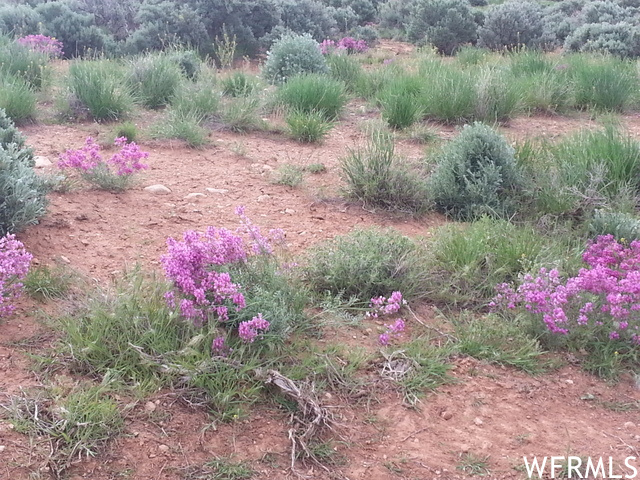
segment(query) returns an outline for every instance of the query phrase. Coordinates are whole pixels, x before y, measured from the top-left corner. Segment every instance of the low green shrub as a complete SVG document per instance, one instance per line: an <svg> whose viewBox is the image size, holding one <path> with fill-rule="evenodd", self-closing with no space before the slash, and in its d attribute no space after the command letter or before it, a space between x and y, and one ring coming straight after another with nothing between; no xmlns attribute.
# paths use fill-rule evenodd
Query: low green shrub
<svg viewBox="0 0 640 480"><path fill-rule="evenodd" d="M133 105L133 99L130 89L125 82L119 71L117 64L108 60L94 61L85 60L76 61L70 66L68 83L71 94L87 110L91 117L97 121L110 121L124 118L130 113Z"/></svg>
<svg viewBox="0 0 640 480"><path fill-rule="evenodd" d="M329 293L347 300L353 297L368 304L370 299L382 295L387 296L394 291L401 291L405 299L412 299L421 294L421 268L416 262L416 246L410 239L392 230L367 229L354 231L348 234L336 237L315 247L310 251L303 275L311 290L319 294Z"/></svg>
<svg viewBox="0 0 640 480"><path fill-rule="evenodd" d="M587 23L576 28L566 39L564 43L564 49L569 52L587 52L608 54L623 58L637 58L640 54L640 29L635 25L629 23L623 22L611 24L598 20L597 23Z"/></svg>
<svg viewBox="0 0 640 480"><path fill-rule="evenodd" d="M316 73L325 74L329 72L325 59L320 51L319 44L309 35L285 35L281 39L274 43L269 52L263 70L263 74L267 81L271 83L278 84L284 83L296 75Z"/></svg>
<svg viewBox="0 0 640 480"><path fill-rule="evenodd" d="M17 231L36 222L45 213L47 204L46 195L48 189L45 180L36 174L33 168L34 164L32 150L24 145L24 137L20 134L11 120L5 114L0 108L0 237Z"/></svg>
<svg viewBox="0 0 640 480"><path fill-rule="evenodd" d="M370 206L413 213L422 213L430 207L430 200L424 179L425 173L416 168L412 169L407 163L396 155L394 142L391 134L381 131L372 131L365 147L351 151L347 156L341 159L341 165L342 175L347 184L346 192L349 197L357 199Z"/></svg>
<svg viewBox="0 0 640 480"><path fill-rule="evenodd" d="M457 219L468 220L485 215L504 217L509 217L515 212L518 205L518 199L523 189L523 179L515 159L515 151L502 136L488 126L478 123L464 127L458 136L444 147L440 154L436 156L436 168L429 181L429 188L437 209Z"/></svg>
<svg viewBox="0 0 640 480"><path fill-rule="evenodd" d="M347 99L344 89L344 85L340 82L326 76L316 75L301 75L290 79L287 83L281 86L277 94L279 102L287 107L287 109L309 113L313 111L320 113L329 121L337 119L346 103Z"/></svg>
<svg viewBox="0 0 640 480"><path fill-rule="evenodd" d="M589 224L589 232L592 236L605 235L613 235L619 241L631 242L640 239L640 219L631 214L622 212L614 212L603 210L596 210Z"/></svg>

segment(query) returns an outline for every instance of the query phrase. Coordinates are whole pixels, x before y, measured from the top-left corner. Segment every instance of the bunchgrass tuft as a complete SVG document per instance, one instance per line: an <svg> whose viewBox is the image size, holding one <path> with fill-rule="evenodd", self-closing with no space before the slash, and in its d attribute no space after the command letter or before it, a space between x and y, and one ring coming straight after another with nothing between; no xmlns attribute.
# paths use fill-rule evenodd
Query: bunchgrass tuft
<svg viewBox="0 0 640 480"><path fill-rule="evenodd" d="M88 112L95 121L109 121L122 119L130 113L133 105L133 98L129 89L119 71L118 65L114 62L106 60L93 61L87 60L73 62L69 70L69 88L72 95Z"/></svg>
<svg viewBox="0 0 640 480"><path fill-rule="evenodd" d="M30 269L23 283L25 291L31 296L40 300L50 300L63 297L68 293L71 285L72 279L69 273L64 269L60 267L49 268L48 265Z"/></svg>
<svg viewBox="0 0 640 480"><path fill-rule="evenodd" d="M338 118L347 100L344 89L344 85L340 82L326 76L318 75L301 75L291 79L285 84L281 86L277 94L279 102L289 109L308 113L314 111L322 113L326 120L334 120Z"/></svg>
<svg viewBox="0 0 640 480"><path fill-rule="evenodd" d="M293 188L297 187L303 182L304 178L304 169L298 166L289 164L285 164L278 168L275 173L275 177L273 181L275 184L287 186Z"/></svg>
<svg viewBox="0 0 640 480"><path fill-rule="evenodd" d="M243 133L264 128L264 122L260 116L261 106L260 98L254 94L249 96L229 99L221 104L220 113L220 117L223 127L237 133Z"/></svg>
<svg viewBox="0 0 640 480"><path fill-rule="evenodd" d="M289 130L290 135L297 141L305 143L315 143L321 141L331 129L333 126L332 122L327 121L326 117L322 112L313 110L309 112L295 109L286 114L285 120Z"/></svg>
<svg viewBox="0 0 640 480"><path fill-rule="evenodd" d="M256 91L258 84L258 79L244 72L237 71L221 79L222 93L227 96L236 97L244 97L250 95Z"/></svg>
<svg viewBox="0 0 640 480"><path fill-rule="evenodd" d="M27 121L34 119L36 110L36 95L28 84L20 78L7 74L0 73L0 109L4 110L7 116L17 124L25 123Z"/></svg>
<svg viewBox="0 0 640 480"><path fill-rule="evenodd" d="M208 142L208 133L202 125L205 119L205 117L196 112L190 111L181 112L180 110L168 110L165 118L158 124L152 127L151 135L155 138L177 139L185 141L187 145L192 148L198 148L204 145Z"/></svg>
<svg viewBox="0 0 640 480"><path fill-rule="evenodd" d="M130 63L127 75L127 81L139 102L147 108L156 109L166 106L170 103L182 79L182 74L179 65L168 55L164 53L150 53L135 59Z"/></svg>
<svg viewBox="0 0 640 480"><path fill-rule="evenodd" d="M420 65L420 73L422 77L429 80L424 82L424 86L420 96L420 102L425 116L429 118L447 123L455 123L464 122L474 118L476 107L476 88L475 83L477 74L454 65L445 64L438 60L429 60Z"/></svg>
<svg viewBox="0 0 640 480"><path fill-rule="evenodd" d="M345 55L331 54L326 57L330 72L330 76L335 79L344 83L347 89L351 93L357 93L358 87L363 78L363 70L360 64L353 56Z"/></svg>
<svg viewBox="0 0 640 480"><path fill-rule="evenodd" d="M396 155L394 141L389 133L379 130L375 130L370 133L367 145L363 148L350 151L348 155L341 160L341 166L343 177L347 184L347 195L360 201L369 206L412 213L421 213L429 208L430 202L422 172L417 168L411 168L406 161Z"/></svg>
<svg viewBox="0 0 640 480"><path fill-rule="evenodd" d="M25 46L19 44L6 37L0 37L0 73L12 75L20 78L25 82L34 90L41 90L47 82L49 78L48 58L46 54L34 52Z"/></svg>

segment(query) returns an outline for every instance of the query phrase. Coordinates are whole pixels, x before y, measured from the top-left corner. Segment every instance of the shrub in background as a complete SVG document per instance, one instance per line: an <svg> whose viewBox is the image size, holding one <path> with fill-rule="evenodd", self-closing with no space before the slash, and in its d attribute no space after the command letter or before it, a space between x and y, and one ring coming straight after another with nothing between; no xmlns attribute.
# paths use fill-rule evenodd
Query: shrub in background
<svg viewBox="0 0 640 480"><path fill-rule="evenodd" d="M281 12L281 26L289 32L297 34L308 34L313 38L318 41L328 37L339 27L331 9L317 0L280 0L279 5Z"/></svg>
<svg viewBox="0 0 640 480"><path fill-rule="evenodd" d="M271 83L279 84L287 81L294 76L302 74L317 73L324 74L328 73L328 68L324 57L320 51L319 44L309 35L286 35L276 42L268 53L266 61L264 65L263 72L264 77Z"/></svg>
<svg viewBox="0 0 640 480"><path fill-rule="evenodd" d="M479 123L463 126L459 135L444 147L442 151L436 158L436 168L429 181L430 192L438 209L446 214L462 220L470 220L485 215L501 217L510 217L515 211L518 204L517 200L523 188L523 178L514 158L515 151L502 136L488 126Z"/></svg>
<svg viewBox="0 0 640 480"><path fill-rule="evenodd" d="M69 70L69 79L68 83L70 92L88 112L92 118L98 121L104 121L117 120L127 116L133 107L133 98L128 87L120 73L117 65L109 61L103 60L101 61L77 61L72 64Z"/></svg>
<svg viewBox="0 0 640 480"><path fill-rule="evenodd" d="M157 109L165 106L170 103L182 78L180 68L169 55L161 53L159 54L148 54L136 59L131 62L127 76L127 81L130 86L132 92L140 103L146 107L153 109Z"/></svg>
<svg viewBox="0 0 640 480"><path fill-rule="evenodd" d="M413 4L407 28L407 36L412 42L432 44L439 52L451 56L459 46L477 41L477 26L470 6L467 0L416 0Z"/></svg>
<svg viewBox="0 0 640 480"><path fill-rule="evenodd" d="M347 184L347 195L361 201L366 205L413 213L423 213L430 205L429 196L423 178L423 173L416 168L412 169L406 162L395 154L395 147L393 138L389 133L375 129L370 134L365 148L350 151L348 155L341 160L342 175Z"/></svg>
<svg viewBox="0 0 640 480"><path fill-rule="evenodd" d="M15 5L8 4L0 6L0 33L7 35L11 35L15 37L20 37L26 35L38 33L40 29L38 24L42 21L42 17L30 6L21 4Z"/></svg>
<svg viewBox="0 0 640 480"><path fill-rule="evenodd" d="M537 3L527 1L512 0L498 5L492 6L485 14L484 24L478 29L478 45L496 50L503 49L512 49L525 46L530 48L539 46L542 38L544 25L542 7Z"/></svg>
<svg viewBox="0 0 640 480"><path fill-rule="evenodd" d="M315 111L323 114L327 120L334 120L338 118L347 100L344 89L344 85L340 82L329 77L321 75L301 75L292 78L285 84L280 87L277 94L279 102L286 106L289 109L305 112Z"/></svg>
<svg viewBox="0 0 640 480"><path fill-rule="evenodd" d="M47 189L45 181L34 172L33 151L24 145L24 137L20 134L11 120L5 114L0 108L0 236L17 231L28 225L34 224L45 212L47 203L46 198Z"/></svg>
<svg viewBox="0 0 640 480"><path fill-rule="evenodd" d="M619 23L615 24L605 23L596 23L581 25L567 37L564 43L564 50L572 52L592 52L609 54L624 58L635 58L640 56L640 30L637 26L627 23Z"/></svg>
<svg viewBox="0 0 640 480"><path fill-rule="evenodd" d="M190 80L195 81L197 80L202 69L202 62L196 51L176 49L175 51L169 53L170 59L179 66L183 76Z"/></svg>

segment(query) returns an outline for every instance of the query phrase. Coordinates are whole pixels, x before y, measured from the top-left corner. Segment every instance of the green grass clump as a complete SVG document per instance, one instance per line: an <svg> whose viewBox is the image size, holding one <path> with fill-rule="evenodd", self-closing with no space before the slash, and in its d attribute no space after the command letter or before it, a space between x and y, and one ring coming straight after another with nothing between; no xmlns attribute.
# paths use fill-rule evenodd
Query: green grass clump
<svg viewBox="0 0 640 480"><path fill-rule="evenodd" d="M426 79L420 98L420 102L425 116L447 123L457 123L467 121L474 118L476 107L476 72L466 70L454 65L443 64L440 60L429 60L420 65L420 75Z"/></svg>
<svg viewBox="0 0 640 480"><path fill-rule="evenodd" d="M579 54L569 57L568 74L573 84L575 93L575 106L584 109L594 109L600 111L610 111L621 112L628 108L633 101L639 86L638 75L635 63L613 57Z"/></svg>
<svg viewBox="0 0 640 480"><path fill-rule="evenodd" d="M122 119L132 111L133 99L130 89L125 83L116 63L106 60L94 61L82 60L71 64L68 81L70 92L88 112L95 121L109 121Z"/></svg>
<svg viewBox="0 0 640 480"><path fill-rule="evenodd" d="M421 269L416 263L416 246L411 240L392 230L367 229L354 231L348 234L337 237L313 248L304 269L304 277L311 290L319 294L328 293L341 296L345 300L354 297L367 304L372 297L387 296L394 291L401 291L405 298L413 298L421 293Z"/></svg>
<svg viewBox="0 0 640 480"><path fill-rule="evenodd" d="M135 141L138 137L138 129L135 123L128 121L120 124L115 127L113 131L113 139L118 138L125 137L129 143Z"/></svg>
<svg viewBox="0 0 640 480"><path fill-rule="evenodd" d="M326 120L334 120L338 118L347 100L343 83L326 76L318 75L301 75L291 79L278 90L278 99L281 104L285 105L287 109L308 113L314 111L322 113Z"/></svg>
<svg viewBox="0 0 640 480"><path fill-rule="evenodd" d="M508 71L500 68L485 67L476 72L476 100L475 105L474 118L480 121L488 123L502 123L506 122L517 114L521 106L522 98L522 94L518 89Z"/></svg>
<svg viewBox="0 0 640 480"><path fill-rule="evenodd" d="M522 93L522 108L527 111L548 114L555 114L565 112L573 103L573 92L572 87L565 73L556 69L548 71L542 71L533 73L527 76L516 77L512 80L514 83L514 88Z"/></svg>
<svg viewBox="0 0 640 480"><path fill-rule="evenodd" d="M179 110L169 110L162 122L152 127L151 135L155 138L177 139L185 141L188 146L192 148L198 148L204 145L208 142L208 132L201 126L206 117L196 112L188 111L184 112Z"/></svg>
<svg viewBox="0 0 640 480"><path fill-rule="evenodd" d="M359 83L362 81L363 71L361 64L353 56L345 55L331 54L326 57L327 63L329 67L330 75L333 78L344 83L347 89L351 93L357 93Z"/></svg>
<svg viewBox="0 0 640 480"><path fill-rule="evenodd" d="M348 155L341 160L342 175L347 184L347 195L361 201L365 204L370 206L413 213L422 213L430 207L430 201L426 187L426 183L423 179L424 173L417 168L411 169L404 159L399 158L395 153L395 146L392 136L388 133L381 131L372 131L365 148L350 151Z"/></svg>
<svg viewBox="0 0 640 480"><path fill-rule="evenodd" d="M515 281L521 273L527 272L536 265L547 240L534 232L532 228L518 227L504 220L497 220L485 217L468 225L449 225L439 228L426 246L427 253L422 262L430 279L429 292L425 292L432 300L450 305L473 306L484 306L495 294L495 285ZM559 250L560 256L566 252Z"/></svg>
<svg viewBox="0 0 640 480"><path fill-rule="evenodd" d="M123 416L117 404L106 387L102 386L93 387L77 387L70 391L61 391L57 388L52 388L47 391L37 392L24 391L19 395L11 397L8 404L4 406L17 431L28 434L33 441L47 439L52 446L46 462L56 477L63 476L65 471L79 459L95 456L108 442L119 434L124 428Z"/></svg>
<svg viewBox="0 0 640 480"><path fill-rule="evenodd" d="M220 94L216 87L216 82L214 77L210 75L201 74L199 78L198 82L184 82L179 85L172 99L171 105L168 107L168 111L184 115L192 115L206 119L213 117L220 110Z"/></svg>
<svg viewBox="0 0 640 480"><path fill-rule="evenodd" d="M282 185L287 186L294 188L300 185L304 178L304 169L295 165L285 164L280 167L276 172L276 176L273 182L278 185Z"/></svg>
<svg viewBox="0 0 640 480"><path fill-rule="evenodd" d="M378 101L382 109L382 117L392 129L406 129L415 123L422 115L422 111L418 97L422 87L422 81L416 77L401 77L389 83L378 95Z"/></svg>
<svg viewBox="0 0 640 480"><path fill-rule="evenodd" d="M25 81L20 78L7 74L0 73L0 108L4 110L6 115L18 124L34 119L36 110L36 95Z"/></svg>
<svg viewBox="0 0 640 480"><path fill-rule="evenodd" d="M54 268L50 268L46 266L32 268L27 275L23 282L25 291L32 297L42 300L50 300L63 297L68 293L71 285L71 277L66 271L58 267Z"/></svg>
<svg viewBox="0 0 640 480"><path fill-rule="evenodd" d="M315 143L321 141L331 129L333 126L332 122L327 121L323 112L313 110L308 112L295 109L292 111L288 112L285 118L291 136L298 141L306 143Z"/></svg>
<svg viewBox="0 0 640 480"><path fill-rule="evenodd" d="M526 334L525 329L516 322L493 315L475 318L470 315L462 315L453 321L457 340L455 347L459 353L470 356L483 361L513 367L531 374L539 373L542 369L541 360L542 350L537 340Z"/></svg>
<svg viewBox="0 0 640 480"><path fill-rule="evenodd" d="M241 97L251 95L257 89L258 83L256 78L244 72L237 71L226 77L222 78L221 82L223 94L232 97Z"/></svg>
<svg viewBox="0 0 640 480"><path fill-rule="evenodd" d="M180 67L169 55L162 53L156 54L148 54L137 58L130 63L127 77L127 81L136 97L141 104L147 108L156 109L166 106L170 103L182 79L182 75Z"/></svg>
<svg viewBox="0 0 640 480"><path fill-rule="evenodd" d="M243 133L264 128L264 122L260 116L261 106L261 102L259 97L254 94L249 96L229 99L221 104L220 115L220 119L224 127L236 133Z"/></svg>
<svg viewBox="0 0 640 480"><path fill-rule="evenodd" d="M12 75L22 79L28 86L34 90L41 90L49 78L48 58L45 54L34 52L28 48L13 41L6 37L0 37L0 72L6 74Z"/></svg>
<svg viewBox="0 0 640 480"><path fill-rule="evenodd" d="M484 63L491 54L491 51L485 48L466 45L468 46L463 46L456 51L455 57L459 64L466 67L478 65Z"/></svg>

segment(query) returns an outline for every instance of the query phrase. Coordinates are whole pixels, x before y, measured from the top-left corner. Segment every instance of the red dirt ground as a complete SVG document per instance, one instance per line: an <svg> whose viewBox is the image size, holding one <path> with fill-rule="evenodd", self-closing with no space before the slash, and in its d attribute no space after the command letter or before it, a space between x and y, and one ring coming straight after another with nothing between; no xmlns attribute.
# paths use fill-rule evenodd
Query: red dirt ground
<svg viewBox="0 0 640 480"><path fill-rule="evenodd" d="M211 145L201 150L188 150L179 142L142 142L143 149L150 151L149 168L136 188L118 195L90 189L51 195L49 212L40 223L18 235L39 264L64 263L102 285L136 262L156 270L168 236L178 237L187 229L203 230L208 225L235 227L234 206L245 205L249 216L260 226L285 229L291 252L301 252L315 243L360 226L376 225L393 227L410 236L427 235L445 220L435 214L418 219L366 211L339 198L338 160L346 151L364 141L360 124L372 116L353 104L340 124L320 146L304 146L277 135L213 132ZM424 398L418 410L406 409L395 392L384 393L367 403L348 404L338 398L324 398L338 420L336 448L346 463L328 468L298 466L301 472L313 479L453 479L472 478L456 468L465 452L487 457L491 474L483 478L524 479L522 456L569 455L623 458L640 454L640 412L636 409L624 412L609 410L602 403L614 401L629 404L640 401L640 392L631 376L612 386L569 366L539 378L465 358L456 358L453 374L456 380ZM251 460L257 479L281 479L295 477L290 470L286 414L265 406L252 409L250 417L204 430L212 422L205 413L178 404L168 391L151 398L158 404L152 415L145 408L146 399L137 405L129 417L125 436L114 441L105 454L71 468L69 479L110 479L165 480L182 479L189 469L219 455ZM24 298L16 315L3 321L0 331L0 394L10 394L39 382L30 370L25 348L11 343L28 340L38 351L47 346L52 336L37 318L42 305ZM55 161L66 148L78 148L88 134L104 138L107 127L91 124L68 126L36 124L22 129L38 154ZM0 425L0 479L49 478L45 468L39 477L28 474L40 466L27 437L15 433L7 420ZM556 137L593 123L583 114L571 118L539 117L517 119L503 131L513 139L539 135ZM326 164L328 173L307 176L302 188L290 188L272 184L273 170L286 163L301 165L319 162ZM399 148L407 157L420 158L424 147L402 141ZM160 183L172 189L169 195L147 194L141 187ZM372 343L359 329L340 333L354 343ZM640 134L640 119L630 115L623 120L634 135ZM435 316L427 305L416 309L423 322L434 322ZM198 201L185 200L188 193L205 193ZM442 138L453 136L454 128L440 128ZM207 193L206 188L225 189L224 193ZM62 376L58 382L72 381Z"/></svg>

